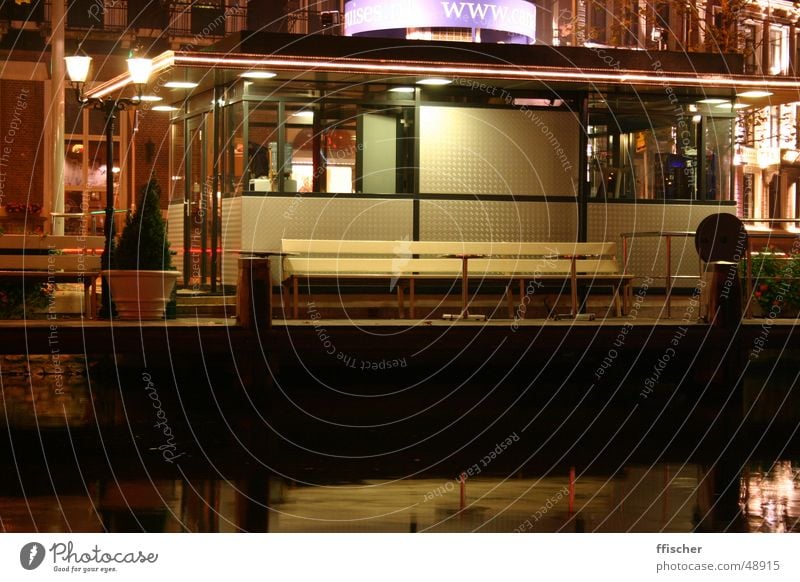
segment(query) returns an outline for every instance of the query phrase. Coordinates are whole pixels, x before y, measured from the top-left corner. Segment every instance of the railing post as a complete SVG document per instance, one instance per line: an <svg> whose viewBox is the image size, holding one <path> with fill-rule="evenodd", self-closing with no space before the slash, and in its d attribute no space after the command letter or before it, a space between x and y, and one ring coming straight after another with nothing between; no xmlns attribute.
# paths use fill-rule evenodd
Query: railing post
<svg viewBox="0 0 800 582"><path fill-rule="evenodd" d="M248 329L270 329L272 324L271 311L272 305L271 294L271 278L268 257L239 257L238 262L237 300L237 322L239 326Z"/></svg>

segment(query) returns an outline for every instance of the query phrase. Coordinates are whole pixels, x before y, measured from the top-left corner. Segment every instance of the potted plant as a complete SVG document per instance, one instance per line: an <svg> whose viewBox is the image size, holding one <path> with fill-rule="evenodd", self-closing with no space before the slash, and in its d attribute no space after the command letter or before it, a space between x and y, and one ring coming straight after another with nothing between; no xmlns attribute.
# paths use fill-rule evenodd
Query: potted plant
<svg viewBox="0 0 800 582"><path fill-rule="evenodd" d="M111 254L110 269L102 273L110 285L111 297L119 319L163 319L166 305L175 286L178 274L172 265L170 250L166 235L166 226L160 208L160 188L155 180L150 180L142 189L139 203L134 213L128 217L120 237Z"/></svg>
<svg viewBox="0 0 800 582"><path fill-rule="evenodd" d="M768 247L755 254L752 262L753 292L753 304L759 308L754 310L756 315L773 318L778 317L795 317L800 307L800 254L787 254L777 249Z"/></svg>

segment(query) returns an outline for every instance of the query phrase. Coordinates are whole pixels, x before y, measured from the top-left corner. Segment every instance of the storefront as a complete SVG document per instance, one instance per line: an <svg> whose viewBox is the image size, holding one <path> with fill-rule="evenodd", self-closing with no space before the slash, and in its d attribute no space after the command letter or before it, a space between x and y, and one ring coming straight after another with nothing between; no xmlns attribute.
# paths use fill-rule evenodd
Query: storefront
<svg viewBox="0 0 800 582"><path fill-rule="evenodd" d="M619 241L620 232L691 230L709 213L737 211L732 175L734 113L730 104L740 89L764 84L764 80L719 73L732 64L706 55L696 60L674 53L650 54L608 50L604 56L591 49L493 45L476 54L463 45L438 43L435 52L425 42L340 38L323 47L320 39L257 34L208 53L166 53L155 61L160 77L155 86L177 109L172 113L170 238L179 255L186 286L234 284L237 252L277 249L282 238L425 240ZM658 239L642 242L628 269L639 274L663 270ZM697 263L690 240L683 249L672 248L677 271L695 272ZM95 91L114 90L113 82Z"/></svg>

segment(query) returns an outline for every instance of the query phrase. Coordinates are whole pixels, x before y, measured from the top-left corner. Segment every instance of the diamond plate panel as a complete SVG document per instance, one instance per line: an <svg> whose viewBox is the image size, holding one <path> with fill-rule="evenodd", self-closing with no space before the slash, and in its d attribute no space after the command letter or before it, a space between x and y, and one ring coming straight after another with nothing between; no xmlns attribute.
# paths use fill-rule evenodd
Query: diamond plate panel
<svg viewBox="0 0 800 582"><path fill-rule="evenodd" d="M722 212L735 214L735 207L718 205L604 204L590 204L588 214L589 218L588 229L589 240L618 242L619 259L622 260L622 240L619 235L625 232L638 232L695 231L699 223L707 216ZM656 277L656 285L663 286L666 272L666 238L642 235L629 239L629 255L627 272L642 276ZM694 237L672 237L671 248L671 273L684 276L698 276L700 267L699 258L694 247ZM689 288L696 286L696 281L679 279L673 285Z"/></svg>
<svg viewBox="0 0 800 582"><path fill-rule="evenodd" d="M535 110L513 110L426 106L421 108L420 171L420 192L425 193L455 194L462 193L567 196L574 196L577 192L577 163L579 127L577 118L572 113Z"/></svg>
<svg viewBox="0 0 800 582"><path fill-rule="evenodd" d="M182 202L179 204L169 204L167 214L167 237L171 250L177 253L173 258L173 263L175 267L181 274L183 273L183 262L184 258L183 245L183 232L184 228L183 215L184 206ZM182 274L178 281L182 283Z"/></svg>
<svg viewBox="0 0 800 582"><path fill-rule="evenodd" d="M461 200L423 200L420 204L420 239L443 241L525 241L530 242L575 241L577 233L577 204L568 202L525 202Z"/></svg>

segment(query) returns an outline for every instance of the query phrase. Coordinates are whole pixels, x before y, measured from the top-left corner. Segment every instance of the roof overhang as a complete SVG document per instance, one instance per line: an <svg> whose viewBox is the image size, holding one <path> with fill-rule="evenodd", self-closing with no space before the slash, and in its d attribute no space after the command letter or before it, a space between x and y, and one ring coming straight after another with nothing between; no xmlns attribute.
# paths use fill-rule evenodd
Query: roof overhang
<svg viewBox="0 0 800 582"><path fill-rule="evenodd" d="M707 59L700 59L697 67L685 65L685 55L613 49L541 47L482 46L480 51L464 43L391 42L382 44L372 50L354 50L375 45L375 39L348 39L335 37L335 44L310 44L306 41L285 42L287 35L269 35L268 39L281 46L266 45L263 52L207 51L168 51L156 56L153 65L153 77L188 79L198 83L198 91L235 82L243 71L267 71L278 74L278 81L305 81L322 85L326 83L412 83L424 77L439 76L488 82L497 87L522 90L578 91L599 92L640 90L673 92L684 95L733 97L743 91L760 89L772 92L772 96L748 101L750 105L759 106L800 101L800 78L755 76L731 73L731 62L739 66L741 57L728 55L712 63ZM91 97L107 97L132 91L129 74L125 73L95 86L86 94ZM242 42L233 48L252 48L254 43ZM348 46L356 42L370 41L363 47ZM332 37L315 37L317 41ZM605 60L599 58L601 49Z"/></svg>

